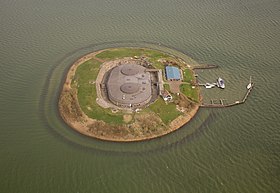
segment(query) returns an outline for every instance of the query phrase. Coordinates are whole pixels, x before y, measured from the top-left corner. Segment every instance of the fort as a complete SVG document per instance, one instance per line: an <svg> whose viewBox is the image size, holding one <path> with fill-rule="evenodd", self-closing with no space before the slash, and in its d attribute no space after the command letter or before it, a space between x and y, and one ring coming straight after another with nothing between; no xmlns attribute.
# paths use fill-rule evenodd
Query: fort
<svg viewBox="0 0 280 193"><path fill-rule="evenodd" d="M113 61L117 65L110 65L106 64L102 65L100 72L99 77L96 85L98 90L101 92L101 96L99 100L108 101L111 105L115 105L115 108L128 108L133 109L145 106L153 102L152 98L153 99L157 98L159 93L158 86L157 86L159 79L158 71L151 71L144 67L139 60L131 59L121 59L123 60ZM112 63L112 60L107 63ZM111 68L108 68L109 65ZM98 87L101 87L100 90ZM99 104L102 106L102 103Z"/></svg>
<svg viewBox="0 0 280 193"><path fill-rule="evenodd" d="M199 107L200 102L199 93L199 87L192 84L195 78L193 72L183 60L169 54L154 50L139 48L113 48L87 54L76 61L70 68L66 77L60 97L59 102L59 112L64 121L73 129L85 135L103 140L124 142L145 140L165 135L185 125L196 113Z"/></svg>
<svg viewBox="0 0 280 193"><path fill-rule="evenodd" d="M191 59L186 56L187 61L172 55L156 50L140 48L112 48L87 54L78 59L70 68L63 84L58 104L60 114L62 118L71 128L84 135L102 140L124 142L147 140L165 135L182 127L193 118L200 107L211 107L218 108L234 106L245 103L254 85L250 77L250 82L247 87L247 91L242 101L238 100L232 103L225 103L223 99L218 100L220 103L215 102L216 100L212 99L210 104L203 102L200 93L200 87L212 88L216 86L223 89L225 88L223 79L219 78L217 83L199 83L194 72L195 69L199 69L216 68L216 65L202 65Z"/></svg>
<svg viewBox="0 0 280 193"><path fill-rule="evenodd" d="M148 104L151 98L152 94L151 77L150 73L145 71L145 68L139 65L133 64L124 64L114 68L110 73L106 85L108 93L109 99L111 101L118 106L127 107L140 107Z"/></svg>

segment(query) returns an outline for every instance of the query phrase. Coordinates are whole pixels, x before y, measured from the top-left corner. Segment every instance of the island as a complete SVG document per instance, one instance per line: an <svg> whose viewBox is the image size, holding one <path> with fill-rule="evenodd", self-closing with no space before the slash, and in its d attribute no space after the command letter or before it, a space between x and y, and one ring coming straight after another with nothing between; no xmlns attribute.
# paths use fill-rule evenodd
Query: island
<svg viewBox="0 0 280 193"><path fill-rule="evenodd" d="M90 53L81 57L72 64L64 80L58 103L58 107L60 115L65 122L72 128L80 133L90 137L108 141L125 142L147 140L165 135L180 128L192 119L195 115L199 108L201 100L199 92L199 88L196 83L195 76L190 63L194 62L190 57L187 61L175 56L161 51L145 48L111 48Z"/></svg>

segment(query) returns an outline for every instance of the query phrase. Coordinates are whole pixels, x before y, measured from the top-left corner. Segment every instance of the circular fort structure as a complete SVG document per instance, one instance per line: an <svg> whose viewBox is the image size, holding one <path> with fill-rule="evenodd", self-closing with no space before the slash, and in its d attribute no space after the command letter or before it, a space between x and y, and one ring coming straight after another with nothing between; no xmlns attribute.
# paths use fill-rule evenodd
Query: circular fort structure
<svg viewBox="0 0 280 193"><path fill-rule="evenodd" d="M123 64L113 68L109 74L108 81L106 82L106 86L109 100L116 105L120 107L128 108L137 107L141 107L149 103L152 96L152 92L151 79L150 73L146 71L146 68L140 65L134 64Z"/></svg>
<svg viewBox="0 0 280 193"><path fill-rule="evenodd" d="M113 48L90 53L81 57L71 66L67 74L59 99L59 111L62 118L71 128L87 136L103 140L125 142L146 140L162 136L178 129L187 123L196 113L199 107L200 101L199 88L191 84L195 81L194 73L190 67L190 63L196 62L190 58L188 63L180 58L155 50L140 48ZM168 80L165 68L168 66L172 66L181 72L181 77L174 81Z"/></svg>

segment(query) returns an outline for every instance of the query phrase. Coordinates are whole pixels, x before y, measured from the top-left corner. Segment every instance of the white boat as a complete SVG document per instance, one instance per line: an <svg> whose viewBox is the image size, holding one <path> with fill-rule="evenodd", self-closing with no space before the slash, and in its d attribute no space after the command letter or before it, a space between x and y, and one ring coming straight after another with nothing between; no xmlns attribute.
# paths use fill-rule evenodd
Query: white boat
<svg viewBox="0 0 280 193"><path fill-rule="evenodd" d="M225 87L225 83L223 79L219 77L217 81L217 86L220 88L224 89Z"/></svg>
<svg viewBox="0 0 280 193"><path fill-rule="evenodd" d="M207 83L205 85L206 90L207 89L209 89L215 87L215 84Z"/></svg>
<svg viewBox="0 0 280 193"><path fill-rule="evenodd" d="M252 83L249 83L247 86L248 91L252 86Z"/></svg>
<svg viewBox="0 0 280 193"><path fill-rule="evenodd" d="M248 91L252 86L251 77L251 76L250 77L250 82L247 86Z"/></svg>

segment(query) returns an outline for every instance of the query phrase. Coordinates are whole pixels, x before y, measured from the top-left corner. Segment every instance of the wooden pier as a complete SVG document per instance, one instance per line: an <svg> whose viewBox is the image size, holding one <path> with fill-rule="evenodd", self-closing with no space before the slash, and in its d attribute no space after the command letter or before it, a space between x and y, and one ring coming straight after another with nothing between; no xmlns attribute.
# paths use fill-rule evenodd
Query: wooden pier
<svg viewBox="0 0 280 193"><path fill-rule="evenodd" d="M212 85L213 87L218 85L216 84L218 83L201 83L197 82L196 85L198 86L202 86L206 87L208 85Z"/></svg>
<svg viewBox="0 0 280 193"><path fill-rule="evenodd" d="M240 101L238 100L232 103L226 104L224 103L225 99L211 99L211 103L210 104L206 104L202 103L200 106L200 107L213 108L222 108L229 107L245 103L254 86L254 82L253 84L250 80L250 88L248 88L246 93L242 100Z"/></svg>
<svg viewBox="0 0 280 193"><path fill-rule="evenodd" d="M192 67L193 70L206 69L218 68L218 65L210 64L204 64L200 65L197 65Z"/></svg>
<svg viewBox="0 0 280 193"><path fill-rule="evenodd" d="M210 104L204 103L201 104L200 107L213 108L222 108L229 107L245 103L254 86L254 84L251 80L251 75L250 77L250 81L248 85L247 86L247 91L245 94L245 95L242 100L238 100L232 103L225 103L225 100L227 99L211 99L211 103ZM194 70L205 69L218 68L218 66L217 65L209 64L203 64L201 65L193 66L192 69ZM203 86L207 88L207 84L214 85L214 86L218 86L217 83L199 83L197 79L196 80L196 86ZM197 74L196 77L198 76ZM208 87L211 88L213 87Z"/></svg>

